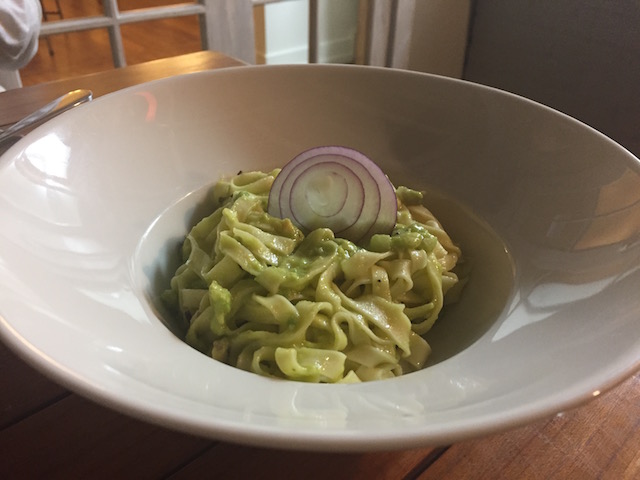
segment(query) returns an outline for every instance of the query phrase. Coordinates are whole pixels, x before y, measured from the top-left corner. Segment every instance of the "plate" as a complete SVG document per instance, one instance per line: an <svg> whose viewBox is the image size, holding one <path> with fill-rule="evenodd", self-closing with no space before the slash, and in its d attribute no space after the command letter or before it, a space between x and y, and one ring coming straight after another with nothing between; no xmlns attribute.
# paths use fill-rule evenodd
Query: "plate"
<svg viewBox="0 0 640 480"><path fill-rule="evenodd" d="M109 94L42 125L9 149L0 159L0 336L26 361L68 388L106 406L144 420L197 435L253 445L311 450L360 451L440 445L519 426L586 402L633 374L640 366L640 161L621 146L575 119L524 98L468 82L412 72L358 66L304 65L243 67L173 77ZM345 145L362 151L379 164L394 183L428 191L428 202L473 265L461 301L448 307L428 336L434 352L427 369L398 378L354 385L318 385L264 378L217 362L188 347L175 333L157 298L175 265L176 248L190 225L209 209L207 189L222 176L242 170L278 168L306 148L329 144Z"/></svg>

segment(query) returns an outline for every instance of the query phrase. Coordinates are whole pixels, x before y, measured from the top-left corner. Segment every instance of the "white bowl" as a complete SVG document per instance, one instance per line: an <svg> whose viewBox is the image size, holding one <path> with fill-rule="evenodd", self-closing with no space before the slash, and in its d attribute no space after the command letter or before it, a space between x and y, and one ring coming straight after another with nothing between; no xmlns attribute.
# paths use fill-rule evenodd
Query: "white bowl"
<svg viewBox="0 0 640 480"><path fill-rule="evenodd" d="M5 342L29 362L70 389L127 414L191 433L237 442L274 447L343 451L404 448L447 443L520 425L582 403L630 376L640 365L640 162L622 147L578 121L526 99L470 83L416 73L351 66L238 67L166 79L108 95L50 121L13 146L0 160L0 333ZM166 280L175 246L204 207L207 188L223 174L281 166L304 148L336 143L361 150L377 162L395 183L431 191L430 204L474 265L461 301L447 309L428 337L435 353L425 370L395 379L352 385L319 385L269 379L218 363L190 348L171 332L154 296Z"/></svg>

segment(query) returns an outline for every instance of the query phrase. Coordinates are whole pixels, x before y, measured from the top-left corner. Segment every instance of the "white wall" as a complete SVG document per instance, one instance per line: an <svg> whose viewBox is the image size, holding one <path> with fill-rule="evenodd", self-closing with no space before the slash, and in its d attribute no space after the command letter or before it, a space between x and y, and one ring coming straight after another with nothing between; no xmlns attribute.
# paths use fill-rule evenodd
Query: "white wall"
<svg viewBox="0 0 640 480"><path fill-rule="evenodd" d="M308 53L308 0L296 0L270 4L255 9L262 9L262 17L264 22L263 31L263 43L257 42L257 63L262 64L306 63ZM256 37L260 28L256 26Z"/></svg>
<svg viewBox="0 0 640 480"><path fill-rule="evenodd" d="M308 42L309 30L308 26L309 4L308 0L291 0L283 2L268 4L262 7L255 7L257 63L277 64L290 63L306 63L308 59ZM322 63L348 63L353 61L357 20L358 0L320 0L318 20L318 61Z"/></svg>

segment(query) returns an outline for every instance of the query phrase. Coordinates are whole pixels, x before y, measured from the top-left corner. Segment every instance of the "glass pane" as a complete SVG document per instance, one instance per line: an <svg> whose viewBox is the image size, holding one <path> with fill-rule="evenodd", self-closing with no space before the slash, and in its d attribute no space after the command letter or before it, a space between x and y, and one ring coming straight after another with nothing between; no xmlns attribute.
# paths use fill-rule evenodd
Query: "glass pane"
<svg viewBox="0 0 640 480"><path fill-rule="evenodd" d="M118 0L117 2L119 11L131 10L143 8L163 6L178 4L189 3L197 3L195 2L184 1L174 0Z"/></svg>
<svg viewBox="0 0 640 480"><path fill-rule="evenodd" d="M63 19L69 19L82 17L97 16L102 15L102 6L101 1L95 0L86 0L82 1L72 0L42 0L41 3L43 10L43 16L44 20L53 21Z"/></svg>
<svg viewBox="0 0 640 480"><path fill-rule="evenodd" d="M20 72L24 86L85 74L113 69L113 65L108 33L105 29L92 30L53 35L40 40L38 52L28 65L23 68Z"/></svg>
<svg viewBox="0 0 640 480"><path fill-rule="evenodd" d="M156 59L169 57L202 50L201 44L199 24L197 16L188 16L175 18L133 23L121 26L121 30L127 64L131 65Z"/></svg>

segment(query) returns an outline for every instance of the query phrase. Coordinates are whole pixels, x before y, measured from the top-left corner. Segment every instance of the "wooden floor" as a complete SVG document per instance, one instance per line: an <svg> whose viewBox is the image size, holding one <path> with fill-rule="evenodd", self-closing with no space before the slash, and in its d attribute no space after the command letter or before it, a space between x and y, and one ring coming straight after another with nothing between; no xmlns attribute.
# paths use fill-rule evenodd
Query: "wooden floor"
<svg viewBox="0 0 640 480"><path fill-rule="evenodd" d="M38 52L30 63L19 72L24 86L90 73L114 69L108 34L106 28L51 36L46 39L41 39ZM189 16L180 18L130 24L121 27L127 64L131 65L160 58L168 57L202 50L197 16ZM103 14L100 0L59 0L64 19ZM118 0L120 11L136 8L181 3L177 0ZM54 0L42 0L46 12L55 10L56 5ZM59 20L59 16L49 12L47 16L49 21Z"/></svg>

